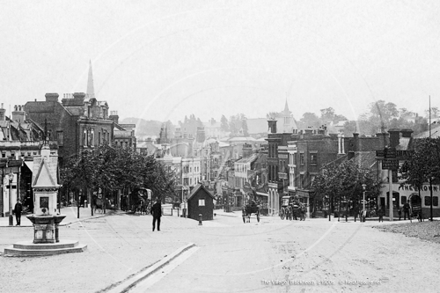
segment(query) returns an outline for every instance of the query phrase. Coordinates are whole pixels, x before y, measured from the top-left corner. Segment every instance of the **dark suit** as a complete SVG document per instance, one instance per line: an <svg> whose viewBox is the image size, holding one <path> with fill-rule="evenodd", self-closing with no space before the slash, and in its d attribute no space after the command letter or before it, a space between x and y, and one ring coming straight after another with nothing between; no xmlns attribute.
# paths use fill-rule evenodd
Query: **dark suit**
<svg viewBox="0 0 440 293"><path fill-rule="evenodd" d="M162 209L161 204L160 202L156 202L151 208L151 213L153 216L153 226L152 230L154 231L156 222L157 222L157 230L160 231L160 219L162 215Z"/></svg>
<svg viewBox="0 0 440 293"><path fill-rule="evenodd" d="M17 202L14 208L14 211L16 218L17 225L20 225L21 223L22 204L19 202Z"/></svg>

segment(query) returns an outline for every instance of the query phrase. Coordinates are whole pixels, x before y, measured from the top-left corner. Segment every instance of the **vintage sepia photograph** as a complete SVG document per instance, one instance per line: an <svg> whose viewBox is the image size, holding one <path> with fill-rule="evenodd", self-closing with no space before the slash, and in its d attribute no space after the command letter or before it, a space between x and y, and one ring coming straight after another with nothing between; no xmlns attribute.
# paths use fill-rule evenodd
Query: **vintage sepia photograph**
<svg viewBox="0 0 440 293"><path fill-rule="evenodd" d="M148 292L154 293L409 292L440 292L440 59L440 1L430 0L355 1L351 0L135 0L56 1L0 0L0 177L0 293L127 293Z"/></svg>

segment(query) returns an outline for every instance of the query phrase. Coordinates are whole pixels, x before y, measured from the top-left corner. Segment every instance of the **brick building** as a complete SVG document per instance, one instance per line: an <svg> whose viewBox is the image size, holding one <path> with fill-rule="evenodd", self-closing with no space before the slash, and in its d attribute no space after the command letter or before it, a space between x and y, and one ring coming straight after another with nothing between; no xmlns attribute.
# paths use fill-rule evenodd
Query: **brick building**
<svg viewBox="0 0 440 293"><path fill-rule="evenodd" d="M27 116L40 125L47 127L49 139L57 141L59 148L59 158L61 166L64 160L74 155L79 154L81 150L94 148L105 143L110 143L113 139L113 121L108 118L108 106L106 102L99 102L94 98L86 100L86 93L65 94L61 102L58 101L59 95L56 93L46 93L46 101L37 101L27 102L24 108Z"/></svg>
<svg viewBox="0 0 440 293"><path fill-rule="evenodd" d="M332 163L342 163L343 161L352 159L357 161L360 166L377 170L378 168L375 158L375 151L382 149L388 144L389 140L387 134L378 133L376 137L359 137L359 134L354 133L352 137L344 137L343 133L335 134L328 134L325 127L318 129L308 129L300 131L293 130L293 133L277 133L276 128L277 121L273 119L268 121L270 132L268 136L268 158L267 156L269 197L268 203L269 213L273 215L278 214L280 207L280 198L284 195L294 196L304 203L313 208L312 204L309 200L314 192L312 185L313 180L323 166Z"/></svg>

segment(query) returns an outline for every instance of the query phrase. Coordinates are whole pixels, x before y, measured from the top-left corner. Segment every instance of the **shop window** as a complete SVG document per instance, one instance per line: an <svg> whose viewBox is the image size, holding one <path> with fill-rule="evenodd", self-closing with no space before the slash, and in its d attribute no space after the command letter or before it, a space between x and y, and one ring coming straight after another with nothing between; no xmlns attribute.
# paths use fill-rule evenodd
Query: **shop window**
<svg viewBox="0 0 440 293"><path fill-rule="evenodd" d="M431 204L431 197L429 196L425 196L424 198L425 200L425 204L424 202L425 206L430 206Z"/></svg>
<svg viewBox="0 0 440 293"><path fill-rule="evenodd" d="M437 206L436 207L438 206L438 197L437 196L433 196L433 206Z"/></svg>
<svg viewBox="0 0 440 293"><path fill-rule="evenodd" d="M401 196L401 204L404 205L407 201L407 197L405 196Z"/></svg>

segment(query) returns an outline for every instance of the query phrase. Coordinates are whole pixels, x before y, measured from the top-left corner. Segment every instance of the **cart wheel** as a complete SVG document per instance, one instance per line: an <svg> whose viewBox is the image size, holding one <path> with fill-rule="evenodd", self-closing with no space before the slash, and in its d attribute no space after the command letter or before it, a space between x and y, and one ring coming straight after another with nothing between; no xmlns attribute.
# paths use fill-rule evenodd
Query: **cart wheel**
<svg viewBox="0 0 440 293"><path fill-rule="evenodd" d="M260 220L260 214L261 213L257 212L256 216L257 218L258 223Z"/></svg>
<svg viewBox="0 0 440 293"><path fill-rule="evenodd" d="M281 212L280 216L282 221L283 219L284 221L285 216L283 212Z"/></svg>

